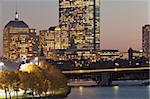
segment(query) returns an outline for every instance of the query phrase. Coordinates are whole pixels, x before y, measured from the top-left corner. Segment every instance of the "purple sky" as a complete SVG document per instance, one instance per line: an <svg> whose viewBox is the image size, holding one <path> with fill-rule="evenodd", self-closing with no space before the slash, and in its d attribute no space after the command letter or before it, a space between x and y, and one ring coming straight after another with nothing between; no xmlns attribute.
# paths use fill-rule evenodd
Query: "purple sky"
<svg viewBox="0 0 150 99"><path fill-rule="evenodd" d="M101 49L118 49L121 51L126 51L130 46L134 49L139 50L141 49L142 31L142 26L146 24L148 24L149 20L148 18L150 14L149 13L149 5L148 0L101 0L101 13L100 11L101 17ZM19 15L21 20L23 20L28 24L30 28L35 28L38 30L44 29L48 29L51 26L58 25L58 0L18 0L18 9ZM2 30L6 23L7 24L10 20L14 19L14 15L16 7L16 0L0 0L0 51L0 55L2 55Z"/></svg>

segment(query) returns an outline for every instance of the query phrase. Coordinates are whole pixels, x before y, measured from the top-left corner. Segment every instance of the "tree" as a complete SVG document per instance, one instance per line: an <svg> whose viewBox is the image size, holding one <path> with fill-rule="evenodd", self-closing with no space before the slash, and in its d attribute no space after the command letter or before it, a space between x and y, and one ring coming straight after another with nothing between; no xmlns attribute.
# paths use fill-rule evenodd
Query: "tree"
<svg viewBox="0 0 150 99"><path fill-rule="evenodd" d="M1 88L4 89L5 93L5 98L7 99L7 86L5 82L6 82L6 78L5 77L6 71L0 71L0 79L1 77L0 82Z"/></svg>
<svg viewBox="0 0 150 99"><path fill-rule="evenodd" d="M47 96L48 94L49 96L48 92L52 92L51 96L52 95L55 95L55 92L61 92L63 95L63 92L67 92L68 87L67 85L67 81L66 77L62 74L60 70L59 70L54 66L47 63L45 62L47 61L40 61L40 65L32 64L26 64L27 67L19 71L1 71L0 74L0 88L2 88L5 92L5 98L7 99L8 97L7 93L9 94L9 98L11 98L11 92L14 91L16 92L17 99L18 97L18 93L19 89L25 90L24 91L25 95L27 91L31 91L33 94L33 98L35 94L35 93L39 95L40 98L42 94L43 95Z"/></svg>
<svg viewBox="0 0 150 99"><path fill-rule="evenodd" d="M18 76L14 71L2 71L0 74L0 79L1 77L0 81L1 85L2 85L4 90L5 90L5 96L7 99L7 91L9 94L10 99L11 97L11 92L13 88L14 84L15 84L19 81Z"/></svg>
<svg viewBox="0 0 150 99"><path fill-rule="evenodd" d="M45 91L44 87L42 86L46 86L44 85L48 83L45 83L45 79L46 80L44 76L42 75L43 73L41 72L43 72L41 68L38 66L34 64L29 64L28 66L30 67L28 68L32 70L29 70L22 72L19 73L20 80L21 84L21 88L26 91L25 92L25 94L27 90L31 90L34 96L34 92L39 94L39 96L41 95L43 91Z"/></svg>
<svg viewBox="0 0 150 99"><path fill-rule="evenodd" d="M54 91L54 92L59 90L60 89L66 89L66 92L68 90L67 81L66 77L64 76L60 70L56 68L56 66L49 64L44 60L41 60L39 63L39 64L43 71L43 74L46 80L47 78L51 83L51 88L49 88L49 90Z"/></svg>

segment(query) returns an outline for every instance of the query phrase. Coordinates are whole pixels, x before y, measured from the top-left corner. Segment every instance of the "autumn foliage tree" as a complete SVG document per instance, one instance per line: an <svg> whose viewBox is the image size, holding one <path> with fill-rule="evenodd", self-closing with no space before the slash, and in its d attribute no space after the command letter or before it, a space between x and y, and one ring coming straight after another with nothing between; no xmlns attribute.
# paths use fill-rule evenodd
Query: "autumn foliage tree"
<svg viewBox="0 0 150 99"><path fill-rule="evenodd" d="M9 94L10 99L11 97L11 92L13 89L14 91L17 86L19 82L18 74L14 71L1 71L0 74L0 79L1 77L0 82L1 88L4 89L5 93L5 97L7 98L7 91Z"/></svg>
<svg viewBox="0 0 150 99"><path fill-rule="evenodd" d="M41 97L42 96L46 96L62 94L66 94L68 90L67 81L66 77L62 74L60 70L59 70L54 66L47 63L45 62L47 61L40 61L38 65L34 64L24 64L25 68L18 71L1 71L0 74L0 88L2 88L5 92L6 95L5 96L7 99L7 91L9 94L10 99L11 97L11 93L13 89L14 92L15 90L18 98L18 93L17 93L19 90L20 89L24 90L24 95L28 91L32 92L34 98L34 95Z"/></svg>

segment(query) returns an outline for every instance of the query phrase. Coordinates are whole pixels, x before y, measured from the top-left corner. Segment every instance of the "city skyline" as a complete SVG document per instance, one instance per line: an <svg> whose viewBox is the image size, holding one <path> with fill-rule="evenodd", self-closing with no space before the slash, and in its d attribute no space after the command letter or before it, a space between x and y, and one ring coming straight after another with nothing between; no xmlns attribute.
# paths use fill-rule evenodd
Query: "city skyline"
<svg viewBox="0 0 150 99"><path fill-rule="evenodd" d="M101 49L118 49L121 51L126 51L130 46L134 49L140 50L141 49L142 31L142 27L144 24L148 24L148 5L147 0L141 1L143 0L130 0L126 1L112 0L114 1L106 0L101 0ZM22 0L18 2L18 11L21 18L20 19L26 22L30 27L35 28L38 30L47 29L52 26L57 26L58 24L59 19L58 10L58 0L53 0L47 1L49 0L37 1L38 0L26 1ZM16 6L15 0L13 1L9 0L3 1L5 0L1 0L0 2L2 2L0 6L2 8L0 12L2 16L0 16L1 27L0 29L1 31L8 21L13 20L15 15L15 8L16 10L15 4ZM131 27L126 25L122 26L125 21L125 24L129 23L124 20L129 19L132 18ZM37 12L40 10L35 10L40 7L42 13ZM128 18L127 16L123 17L120 16L127 14L129 13ZM134 19L135 16L139 19L137 23L136 22L136 18ZM112 13L118 13L117 12L122 13L118 15ZM124 29L130 29L125 31L124 30L123 26L124 27L126 28ZM116 40L116 36L117 38L119 37L121 39ZM119 25L114 26L114 24L116 24L119 23ZM138 10L134 10L134 8L138 8ZM135 11L134 15L131 13ZM128 5L127 9L124 8ZM38 21L40 22L33 22L35 21L39 20ZM1 38L0 42L3 42ZM129 33L133 33L129 35L128 37ZM28 11L26 10L31 10L32 11ZM125 39L124 36L127 36ZM122 7L122 9L118 9ZM33 11L37 11L33 13ZM47 12L51 11L51 13ZM120 42L120 46L118 42ZM118 20L114 19L117 18ZM0 46L2 46L2 43L1 44ZM109 16L112 15L112 17ZM128 43L132 42L131 43L131 44ZM135 22L136 24L133 23ZM40 24L37 23L42 23ZM118 30L117 32L115 31ZM2 31L1 34L2 36ZM127 33L128 35L125 34Z"/></svg>

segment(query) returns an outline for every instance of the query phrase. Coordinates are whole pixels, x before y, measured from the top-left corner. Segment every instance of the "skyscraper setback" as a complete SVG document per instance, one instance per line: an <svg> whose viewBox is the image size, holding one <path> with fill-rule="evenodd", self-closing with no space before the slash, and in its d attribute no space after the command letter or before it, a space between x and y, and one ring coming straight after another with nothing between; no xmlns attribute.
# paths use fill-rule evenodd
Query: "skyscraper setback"
<svg viewBox="0 0 150 99"><path fill-rule="evenodd" d="M87 49L91 50L100 49L100 0L59 0L59 24L61 28L62 32L67 32L69 36L69 48L83 49Z"/></svg>

